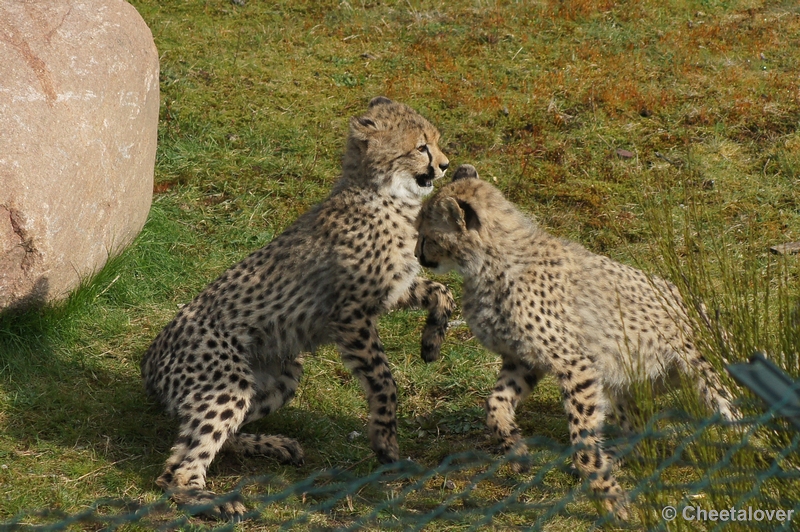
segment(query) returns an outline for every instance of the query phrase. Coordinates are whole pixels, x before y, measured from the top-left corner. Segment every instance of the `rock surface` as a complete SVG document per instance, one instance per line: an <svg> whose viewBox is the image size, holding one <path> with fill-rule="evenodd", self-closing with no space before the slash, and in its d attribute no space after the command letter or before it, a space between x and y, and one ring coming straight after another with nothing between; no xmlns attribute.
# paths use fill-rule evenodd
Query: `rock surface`
<svg viewBox="0 0 800 532"><path fill-rule="evenodd" d="M150 30L134 8L124 0L6 0L0 3L0 200L0 308L61 299L133 240L144 224L151 204L159 106L158 56Z"/></svg>

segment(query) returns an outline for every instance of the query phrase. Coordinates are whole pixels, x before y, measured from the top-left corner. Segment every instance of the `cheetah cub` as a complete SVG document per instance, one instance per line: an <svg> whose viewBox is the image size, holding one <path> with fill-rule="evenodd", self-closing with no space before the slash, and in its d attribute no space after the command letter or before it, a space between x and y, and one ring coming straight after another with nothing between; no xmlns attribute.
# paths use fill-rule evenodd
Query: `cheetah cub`
<svg viewBox="0 0 800 532"><path fill-rule="evenodd" d="M345 366L359 379L368 399L370 445L382 463L399 459L396 429L396 386L377 329L378 317L395 307L421 307L429 311L420 352L426 363L437 359L454 302L445 286L418 276L420 266L413 253L416 231L414 223L424 196L433 191L433 182L443 176L449 163L437 144L440 134L431 123L407 106L379 96L371 101L365 114L351 119L341 178L325 200L300 217L285 232L225 272L179 312L152 343L141 364L146 389L179 419L179 434L157 484L169 492L178 504L208 505L215 495L205 490L206 470L221 448L252 455L268 455L287 462L302 463L304 454L296 441L283 436L240 433L241 426L272 413L293 398L302 374L302 353L312 352L323 343L336 343ZM211 509L211 513L237 518L246 510L240 501L230 501Z"/></svg>
<svg viewBox="0 0 800 532"><path fill-rule="evenodd" d="M441 273L455 268L463 277L463 314L472 331L487 348L502 355L502 368L486 406L488 427L502 443L503 452L528 453L514 420L515 409L545 374L552 373L558 378L568 419L571 442L577 450L573 458L576 469L603 498L605 507L623 519L627 516L625 494L613 476L611 459L602 447L602 424L610 408L616 409L623 429L630 430L626 401L633 381L657 380L676 370L691 375L706 403L730 421L736 416L728 393L711 364L698 353L693 343L684 304L674 285L545 233L514 207L495 187L479 179L474 167L465 164L457 169L452 182L424 204L417 222L419 235L415 252L422 265Z"/></svg>

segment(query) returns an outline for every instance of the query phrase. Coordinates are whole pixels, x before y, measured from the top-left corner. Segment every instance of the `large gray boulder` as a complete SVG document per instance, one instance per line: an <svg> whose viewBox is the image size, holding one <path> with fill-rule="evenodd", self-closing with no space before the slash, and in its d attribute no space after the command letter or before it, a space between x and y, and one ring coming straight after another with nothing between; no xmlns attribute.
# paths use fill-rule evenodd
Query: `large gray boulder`
<svg viewBox="0 0 800 532"><path fill-rule="evenodd" d="M150 31L135 9L124 0L1 0L0 5L0 219L0 308L63 298L84 279L99 270L109 258L129 244L140 231L148 213L152 197L159 103L158 55Z"/></svg>

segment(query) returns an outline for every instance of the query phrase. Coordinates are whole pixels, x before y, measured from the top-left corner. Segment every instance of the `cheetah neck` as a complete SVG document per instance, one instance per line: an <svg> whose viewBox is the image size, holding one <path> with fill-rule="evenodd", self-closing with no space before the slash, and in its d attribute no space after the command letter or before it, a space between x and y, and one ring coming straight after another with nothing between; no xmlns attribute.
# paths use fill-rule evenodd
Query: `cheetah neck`
<svg viewBox="0 0 800 532"><path fill-rule="evenodd" d="M474 249L469 249L469 247L459 250L459 255L456 259L457 269L464 279L465 283L469 282L480 283L482 279L498 279L505 278L510 270L516 269L514 261L510 260L512 252L502 252L490 246Z"/></svg>
<svg viewBox="0 0 800 532"><path fill-rule="evenodd" d="M494 287L500 287L504 285L508 282L509 274L509 268L503 266L504 264L490 260L484 260L479 263L471 261L468 267L459 269L464 281L465 293L469 291L477 294L482 293L488 279Z"/></svg>
<svg viewBox="0 0 800 532"><path fill-rule="evenodd" d="M352 193L357 191L373 193L382 198L387 200L396 207L412 211L415 218L425 197L432 191L433 187L419 187L411 177L397 173L393 174L377 172L368 173L358 169L351 169L344 173L333 189L332 194L339 194L346 191Z"/></svg>
<svg viewBox="0 0 800 532"><path fill-rule="evenodd" d="M379 188L379 193L388 196L397 202L401 202L411 208L419 209L423 200L433 189L433 187L420 187L413 178L412 176L401 173L394 174L385 176L383 181L387 184Z"/></svg>

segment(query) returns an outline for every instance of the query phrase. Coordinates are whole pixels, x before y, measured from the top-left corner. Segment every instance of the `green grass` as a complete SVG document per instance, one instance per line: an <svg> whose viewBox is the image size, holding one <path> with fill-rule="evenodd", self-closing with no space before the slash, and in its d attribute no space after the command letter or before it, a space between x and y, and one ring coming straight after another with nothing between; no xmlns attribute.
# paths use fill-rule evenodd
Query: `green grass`
<svg viewBox="0 0 800 532"><path fill-rule="evenodd" d="M699 324L704 352L719 367L721 354L736 362L760 348L798 377L798 258L769 255L769 246L800 239L800 55L800 12L795 2L743 0L592 2L586 0L405 2L249 0L244 7L225 1L133 1L154 35L161 62L161 109L154 203L147 224L136 242L63 304L0 318L0 518L32 523L56 521L30 512L48 508L72 515L105 498L148 504L162 496L154 484L171 445L175 425L143 392L137 365L150 341L177 310L223 270L269 240L325 195L337 179L348 117L360 112L372 96L382 94L411 104L442 130L442 147L455 165L469 162L551 232L675 281L689 301L702 300L732 336L732 350ZM647 430L660 435L645 438L619 473L625 487L639 492L630 529L663 527L658 511L665 505L700 499L709 509L738 502L791 509L800 498L797 480L767 474L776 463L786 472L798 466L798 450L781 421L741 429L707 428L692 436L698 422L657 420ZM451 518L431 521L426 530L464 530L482 518L476 511L506 499L515 489L530 508L498 512L488 530L531 525L562 499L572 501L541 525L547 530L589 530L598 514L559 457L569 437L556 386L548 379L520 409L518 418L525 434L542 438L532 451L532 473L517 478L504 468L476 484L469 496L455 497L490 466L475 463L436 474L380 512L369 526L377 530L418 522L451 496ZM400 389L400 452L429 468L452 453L493 450L484 430L482 407L499 366L497 357L481 348L464 326L452 329L440 361L427 367L419 360L418 345L424 314L396 311L381 321L381 331ZM366 407L362 392L329 346L309 360L298 396L290 406L258 424L258 429L298 437L308 457L299 470L269 461L221 457L209 469L210 487L222 493L244 478L269 474L271 481L244 489L251 496L274 494L320 470L339 467L358 477L378 468L365 437ZM347 525L399 494L410 484L399 481L367 484L326 511L313 512L301 528L318 529ZM251 530L271 529L313 507L314 499L297 494L265 508L260 521L239 526ZM645 389L640 394L643 410L657 415L669 409L707 417L685 389L654 401ZM181 514L169 507L148 517L143 529L172 521ZM758 415L758 403L743 398L746 414ZM669 530L697 529L676 519ZM441 279L459 293L457 277ZM125 510L103 505L100 514ZM187 528L210 524L192 519Z"/></svg>

